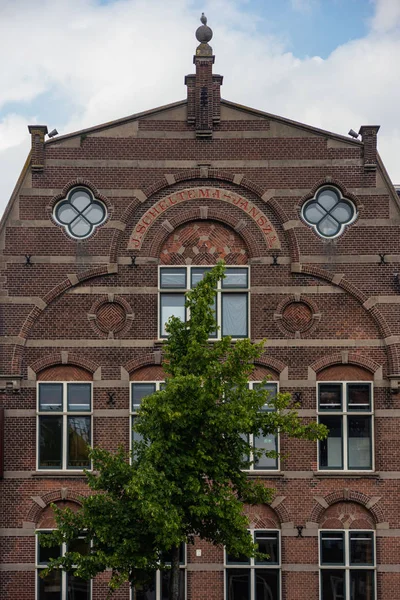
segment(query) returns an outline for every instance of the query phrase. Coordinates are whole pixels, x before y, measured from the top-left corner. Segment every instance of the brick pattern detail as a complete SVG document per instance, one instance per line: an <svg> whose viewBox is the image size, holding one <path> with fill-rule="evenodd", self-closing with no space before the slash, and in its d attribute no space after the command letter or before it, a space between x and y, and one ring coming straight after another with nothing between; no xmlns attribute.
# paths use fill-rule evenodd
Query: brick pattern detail
<svg viewBox="0 0 400 600"><path fill-rule="evenodd" d="M67 365L57 365L55 366L46 368L39 372L37 376L37 381L91 381L93 378L92 373L82 368L77 366Z"/></svg>
<svg viewBox="0 0 400 600"><path fill-rule="evenodd" d="M246 506L244 511L249 520L250 527L256 529L276 529L280 528L280 519L274 509L267 505L262 505L258 504L260 505Z"/></svg>
<svg viewBox="0 0 400 600"><path fill-rule="evenodd" d="M350 502L338 502L328 507L322 515L319 523L321 529L375 529L375 520L369 511L361 505L357 503L348 501Z"/></svg>
<svg viewBox="0 0 400 600"><path fill-rule="evenodd" d="M37 503L32 501L25 520L29 522L38 523L44 511L53 503L63 502L67 500L71 503L77 504L78 509L81 504L81 497L88 495L88 490L83 489L79 492L73 488L61 489L56 487L56 488L42 495L41 497L47 508L42 509Z"/></svg>
<svg viewBox="0 0 400 600"><path fill-rule="evenodd" d="M323 498L329 506L339 503L345 503L349 502L358 504L365 507L370 502L370 497L363 493L358 491L346 488L344 489L337 489ZM371 507L369 511L375 523L384 522L384 517L380 501ZM323 515L326 509L319 503L315 503L309 521L316 523L320 523Z"/></svg>
<svg viewBox="0 0 400 600"><path fill-rule="evenodd" d="M99 308L96 314L97 324L106 331L116 332L122 329L125 323L126 319L126 314L122 306L115 302L106 302Z"/></svg>
<svg viewBox="0 0 400 600"><path fill-rule="evenodd" d="M352 365L334 365L326 368L318 372L317 377L317 381L373 381L373 373L366 369L357 365Z"/></svg>
<svg viewBox="0 0 400 600"><path fill-rule="evenodd" d="M370 358L366 357L361 354L354 352L348 352L348 362L353 364L358 365L368 370L373 373L378 369L380 365L376 362ZM336 354L327 355L318 359L309 366L317 373L322 370L329 366L343 363L343 355L340 353L334 353Z"/></svg>
<svg viewBox="0 0 400 600"><path fill-rule="evenodd" d="M201 265L208 264L216 264L221 258L228 264L247 264L248 260L247 248L242 238L234 231L221 223L194 221L183 225L170 234L164 243L160 253L160 260L162 264L197 264Z"/></svg>
<svg viewBox="0 0 400 600"><path fill-rule="evenodd" d="M30 368L36 373L40 373L44 369L48 367L63 364L62 356L60 351L55 351L52 353L44 356L30 363ZM92 373L96 371L99 366L99 364L83 356L74 352L68 352L68 361L69 365L75 365Z"/></svg>
<svg viewBox="0 0 400 600"><path fill-rule="evenodd" d="M40 515L39 520L37 524L37 529L55 529L57 526L55 519L53 507L50 505L43 509L42 513ZM59 501L54 504L60 509L64 509L68 508L74 512L77 512L81 506L77 502L69 501Z"/></svg>
<svg viewBox="0 0 400 600"><path fill-rule="evenodd" d="M148 366L140 368L134 371L130 375L130 381L165 381L166 375L161 365L155 365L153 366Z"/></svg>
<svg viewBox="0 0 400 600"><path fill-rule="evenodd" d="M282 321L285 327L290 331L294 332L298 331L302 332L308 329L312 322L312 312L309 306L303 302L292 302L285 307L282 317Z"/></svg>

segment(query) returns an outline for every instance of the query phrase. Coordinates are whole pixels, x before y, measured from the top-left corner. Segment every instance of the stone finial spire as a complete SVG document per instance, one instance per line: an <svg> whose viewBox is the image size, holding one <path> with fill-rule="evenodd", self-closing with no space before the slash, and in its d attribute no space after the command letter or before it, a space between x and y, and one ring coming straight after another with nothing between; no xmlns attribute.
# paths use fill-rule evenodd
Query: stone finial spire
<svg viewBox="0 0 400 600"><path fill-rule="evenodd" d="M195 125L197 138L212 138L213 126L220 121L220 87L222 84L222 76L212 74L212 66L215 59L212 48L208 42L212 39L213 35L211 28L207 26L207 19L203 12L200 20L202 24L196 31L196 37L200 44L196 49L196 53L194 57L194 63L196 66L196 74L186 76L185 83L188 88L188 123Z"/></svg>

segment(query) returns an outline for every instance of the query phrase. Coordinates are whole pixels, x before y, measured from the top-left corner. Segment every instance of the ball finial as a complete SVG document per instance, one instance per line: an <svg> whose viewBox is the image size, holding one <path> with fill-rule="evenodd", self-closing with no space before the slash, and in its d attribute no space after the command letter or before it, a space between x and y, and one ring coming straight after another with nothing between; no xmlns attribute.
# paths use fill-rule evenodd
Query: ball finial
<svg viewBox="0 0 400 600"><path fill-rule="evenodd" d="M202 24L197 30L196 32L196 36L197 40L201 43L207 43L212 39L213 35L211 28L207 26L207 17L206 17L203 12L200 20Z"/></svg>

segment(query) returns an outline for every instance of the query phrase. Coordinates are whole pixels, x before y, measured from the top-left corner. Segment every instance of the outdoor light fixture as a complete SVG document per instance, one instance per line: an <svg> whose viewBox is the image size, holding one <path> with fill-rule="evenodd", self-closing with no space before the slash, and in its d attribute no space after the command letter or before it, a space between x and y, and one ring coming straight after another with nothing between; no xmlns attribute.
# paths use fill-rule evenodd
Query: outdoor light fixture
<svg viewBox="0 0 400 600"><path fill-rule="evenodd" d="M48 132L48 137L51 138L57 135L58 135L58 133L57 129L53 129L49 134Z"/></svg>
<svg viewBox="0 0 400 600"><path fill-rule="evenodd" d="M348 131L348 135L356 139L358 138L359 134L357 134L353 129L350 129L349 133Z"/></svg>

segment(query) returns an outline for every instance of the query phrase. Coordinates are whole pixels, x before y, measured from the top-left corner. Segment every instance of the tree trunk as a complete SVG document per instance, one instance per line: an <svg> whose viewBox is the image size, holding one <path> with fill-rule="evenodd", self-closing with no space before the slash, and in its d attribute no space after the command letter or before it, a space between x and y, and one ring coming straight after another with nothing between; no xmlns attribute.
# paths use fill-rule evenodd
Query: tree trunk
<svg viewBox="0 0 400 600"><path fill-rule="evenodd" d="M169 600L178 600L179 598L180 567L179 554L179 546L174 546L171 550L171 562L170 581Z"/></svg>

